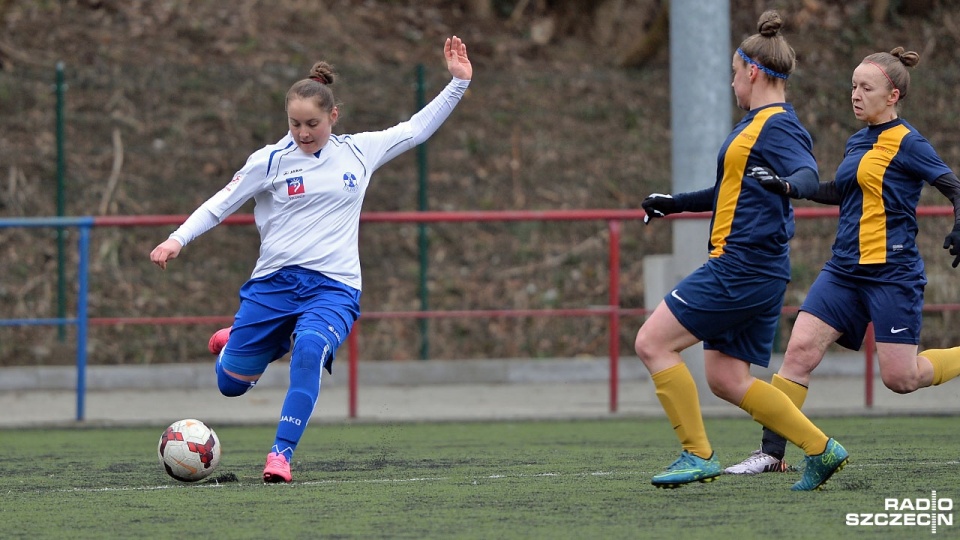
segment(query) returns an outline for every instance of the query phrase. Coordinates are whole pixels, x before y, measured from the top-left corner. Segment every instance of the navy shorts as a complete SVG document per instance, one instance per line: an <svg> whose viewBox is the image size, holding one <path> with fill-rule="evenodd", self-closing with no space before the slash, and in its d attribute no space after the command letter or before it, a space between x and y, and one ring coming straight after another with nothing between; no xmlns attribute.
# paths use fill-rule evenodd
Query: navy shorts
<svg viewBox="0 0 960 540"><path fill-rule="evenodd" d="M324 366L329 372L336 350L347 337L354 323L360 316L360 291L317 272L294 266L286 267L265 276L249 280L240 288L240 306L235 318L228 342L221 355L220 361L227 370L244 375L257 375L263 373L270 362L280 358L290 351L292 338L303 332L319 333L331 343L331 353Z"/></svg>
<svg viewBox="0 0 960 540"><path fill-rule="evenodd" d="M859 350L863 342L868 325L872 320L877 342L909 344L918 345L922 323L923 294L926 280L922 275L898 278L856 275L833 268L828 264L818 275L800 309L815 316L842 334L836 343L851 350Z"/></svg>
<svg viewBox="0 0 960 540"><path fill-rule="evenodd" d="M754 274L730 273L709 261L683 280L665 298L666 306L686 329L703 342L704 347L762 367L768 367L779 322L787 283L784 279Z"/></svg>

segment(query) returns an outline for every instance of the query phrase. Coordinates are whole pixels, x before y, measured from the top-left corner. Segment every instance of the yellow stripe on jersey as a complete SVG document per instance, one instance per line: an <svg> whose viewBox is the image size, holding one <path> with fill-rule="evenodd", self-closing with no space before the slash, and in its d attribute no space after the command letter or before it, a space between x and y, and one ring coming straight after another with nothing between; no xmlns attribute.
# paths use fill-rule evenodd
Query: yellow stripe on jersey
<svg viewBox="0 0 960 540"><path fill-rule="evenodd" d="M887 254L886 237L886 213L883 198L883 179L887 169L898 152L902 140L910 131L906 126L898 125L881 133L872 149L866 152L860 161L857 173L857 180L862 192L862 207L859 230L860 256L859 264L868 264L885 263Z"/></svg>
<svg viewBox="0 0 960 540"><path fill-rule="evenodd" d="M724 252L727 238L731 231L747 162L753 147L767 120L775 114L786 112L783 107L770 107L760 111L742 131L730 142L724 155L723 164L723 177L721 181L715 209L713 227L711 233L711 244L713 248L708 257L713 258L721 256Z"/></svg>

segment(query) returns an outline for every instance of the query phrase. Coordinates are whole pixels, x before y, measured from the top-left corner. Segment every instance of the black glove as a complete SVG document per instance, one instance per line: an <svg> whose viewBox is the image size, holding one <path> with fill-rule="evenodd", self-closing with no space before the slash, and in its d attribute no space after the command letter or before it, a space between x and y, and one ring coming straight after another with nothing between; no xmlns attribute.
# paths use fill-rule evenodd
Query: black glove
<svg viewBox="0 0 960 540"><path fill-rule="evenodd" d="M952 263L952 267L955 268L960 264L960 223L957 223L951 232L946 236L943 247L945 249L949 249L950 256L954 254L955 258Z"/></svg>
<svg viewBox="0 0 960 540"><path fill-rule="evenodd" d="M781 195L790 195L790 188L789 184L778 176L771 170L765 167L758 166L754 166L747 169L745 176L756 179L765 190Z"/></svg>
<svg viewBox="0 0 960 540"><path fill-rule="evenodd" d="M661 218L678 211L676 202L671 195L667 194L654 193L645 198L642 202L642 206L646 213L643 223L647 224L653 218Z"/></svg>

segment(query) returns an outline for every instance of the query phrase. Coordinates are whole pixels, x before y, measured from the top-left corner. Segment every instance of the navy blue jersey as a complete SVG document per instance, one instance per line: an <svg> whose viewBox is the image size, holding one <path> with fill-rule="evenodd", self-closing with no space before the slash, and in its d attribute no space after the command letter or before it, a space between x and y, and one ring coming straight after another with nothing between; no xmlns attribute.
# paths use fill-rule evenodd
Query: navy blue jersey
<svg viewBox="0 0 960 540"><path fill-rule="evenodd" d="M799 121L791 105L781 102L752 110L737 124L720 149L718 159L717 182L714 188L714 213L712 218L709 246L711 259L735 271L747 271L790 280L789 243L794 233L793 210L788 197L777 195L767 191L753 178L744 178L745 169L754 166L768 167L781 177L790 176L804 167L817 171L817 164L812 152L812 138Z"/></svg>
<svg viewBox="0 0 960 540"><path fill-rule="evenodd" d="M916 209L924 182L931 183L939 177L952 172L924 137L901 118L890 122L862 129L848 139L843 159L836 172L836 186L841 197L839 222L831 262L842 268L853 269L857 264L870 265L889 263L912 266L917 271L922 272L922 262L915 241L918 230Z"/></svg>

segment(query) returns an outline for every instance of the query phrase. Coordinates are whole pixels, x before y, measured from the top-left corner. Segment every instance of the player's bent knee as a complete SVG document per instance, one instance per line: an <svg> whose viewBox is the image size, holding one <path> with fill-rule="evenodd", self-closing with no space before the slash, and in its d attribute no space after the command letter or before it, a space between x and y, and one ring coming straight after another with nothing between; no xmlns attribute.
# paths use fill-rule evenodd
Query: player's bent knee
<svg viewBox="0 0 960 540"><path fill-rule="evenodd" d="M331 337L313 330L306 330L298 334L295 338L291 360L291 371L299 369L306 369L319 371L324 368L329 371L334 355L333 341Z"/></svg>
<svg viewBox="0 0 960 540"><path fill-rule="evenodd" d="M919 376L908 372L890 372L894 370L881 370L881 378L885 386L892 391L899 394L907 394L917 390L920 386Z"/></svg>
<svg viewBox="0 0 960 540"><path fill-rule="evenodd" d="M646 332L644 332L642 328L637 334L634 345L634 349L636 354L641 360L646 361L646 359L652 356L651 346L653 345Z"/></svg>
<svg viewBox="0 0 960 540"><path fill-rule="evenodd" d="M918 385L912 381L903 379L883 379L884 385L889 389L898 394L908 394L913 392L918 389Z"/></svg>
<svg viewBox="0 0 960 540"><path fill-rule="evenodd" d="M227 397L237 397L243 395L256 384L256 381L246 381L233 376L225 371L218 361L216 367L218 387L221 394Z"/></svg>
<svg viewBox="0 0 960 540"><path fill-rule="evenodd" d="M291 369L311 369L315 366L321 366L323 362L330 353L331 347L327 339L319 334L312 332L305 332L297 336L294 346L291 362Z"/></svg>
<svg viewBox="0 0 960 540"><path fill-rule="evenodd" d="M735 405L739 405L739 401L743 398L739 390L741 386L738 382L724 376L719 376L708 373L707 378L708 387L714 395L722 399Z"/></svg>

